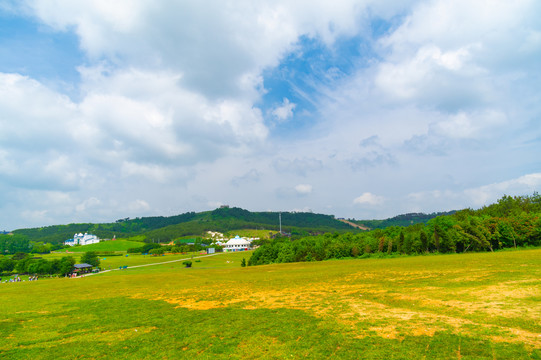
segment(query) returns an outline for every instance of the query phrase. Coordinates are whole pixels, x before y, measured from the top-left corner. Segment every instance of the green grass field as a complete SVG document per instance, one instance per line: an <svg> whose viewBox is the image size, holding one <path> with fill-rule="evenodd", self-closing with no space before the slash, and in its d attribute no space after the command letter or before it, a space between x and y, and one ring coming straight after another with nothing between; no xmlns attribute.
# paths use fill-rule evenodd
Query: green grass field
<svg viewBox="0 0 541 360"><path fill-rule="evenodd" d="M0 285L0 359L178 359L198 357L203 359L298 358L323 359L541 359L541 249L492 253L353 260L284 264L240 268L240 262L249 253L228 253L199 259L189 270L179 262L113 271L78 279L61 279ZM131 256L127 258L140 262L154 262L156 258ZM161 257L170 261L177 255Z"/></svg>
<svg viewBox="0 0 541 360"><path fill-rule="evenodd" d="M140 247L145 244L139 242L126 240L122 240L118 240L102 241L98 243L94 244L87 245L81 246L75 246L70 248L68 252L81 252L94 251L98 252L103 251L126 251L131 248L135 248Z"/></svg>

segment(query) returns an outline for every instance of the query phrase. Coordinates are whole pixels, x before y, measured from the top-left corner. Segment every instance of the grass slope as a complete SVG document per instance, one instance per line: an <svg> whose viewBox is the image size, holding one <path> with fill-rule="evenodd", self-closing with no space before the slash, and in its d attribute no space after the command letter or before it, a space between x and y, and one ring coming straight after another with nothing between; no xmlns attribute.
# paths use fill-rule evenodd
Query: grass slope
<svg viewBox="0 0 541 360"><path fill-rule="evenodd" d="M190 270L177 263L110 272L81 279L63 279L0 285L0 332L0 358L13 359L103 358L114 359L198 358L207 359L283 358L392 359L539 359L541 355L541 249L492 253L298 263L242 268L238 265L246 253L229 253L201 259Z"/></svg>
<svg viewBox="0 0 541 360"><path fill-rule="evenodd" d="M70 252L82 252L93 251L97 252L104 251L126 251L131 248L135 248L144 245L140 242L131 241L125 240L112 240L108 241L102 241L98 243L94 244L87 245L81 246L75 246L67 250Z"/></svg>

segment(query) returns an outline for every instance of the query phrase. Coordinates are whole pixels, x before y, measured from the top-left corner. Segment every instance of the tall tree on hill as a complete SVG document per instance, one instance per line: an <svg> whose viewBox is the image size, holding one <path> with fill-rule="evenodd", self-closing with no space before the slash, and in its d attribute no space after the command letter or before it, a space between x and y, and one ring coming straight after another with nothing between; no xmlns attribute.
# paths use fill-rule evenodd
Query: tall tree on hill
<svg viewBox="0 0 541 360"><path fill-rule="evenodd" d="M422 250L422 252L427 252L428 250L428 237L424 230L421 230L420 233L420 239Z"/></svg>
<svg viewBox="0 0 541 360"><path fill-rule="evenodd" d="M378 250L380 253L383 252L385 243L385 237L382 236L379 240Z"/></svg>
<svg viewBox="0 0 541 360"><path fill-rule="evenodd" d="M410 234L408 234L405 238L403 245L403 252L406 254L411 254L412 242L412 235Z"/></svg>
<svg viewBox="0 0 541 360"><path fill-rule="evenodd" d="M405 240L403 231L401 231L399 237L397 244L397 252L400 253L402 252L402 248Z"/></svg>
<svg viewBox="0 0 541 360"><path fill-rule="evenodd" d="M440 234L442 233L442 229L440 228L438 224L435 224L434 229L434 242L435 248L437 252L440 252Z"/></svg>

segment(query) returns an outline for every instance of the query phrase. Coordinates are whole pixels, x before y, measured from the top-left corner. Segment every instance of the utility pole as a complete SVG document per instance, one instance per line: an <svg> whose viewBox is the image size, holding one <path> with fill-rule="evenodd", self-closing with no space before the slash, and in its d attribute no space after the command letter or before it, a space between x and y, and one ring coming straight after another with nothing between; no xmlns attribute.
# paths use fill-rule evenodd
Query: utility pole
<svg viewBox="0 0 541 360"><path fill-rule="evenodd" d="M280 231L280 235L282 235L282 231L281 218L281 213L279 213L279 223Z"/></svg>

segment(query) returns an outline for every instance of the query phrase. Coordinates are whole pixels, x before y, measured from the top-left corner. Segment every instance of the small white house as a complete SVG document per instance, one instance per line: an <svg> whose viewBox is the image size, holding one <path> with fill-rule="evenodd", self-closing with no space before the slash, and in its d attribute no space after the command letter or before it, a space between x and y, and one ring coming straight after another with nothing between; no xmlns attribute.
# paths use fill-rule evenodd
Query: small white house
<svg viewBox="0 0 541 360"><path fill-rule="evenodd" d="M237 235L235 238L231 239L225 243L224 248L224 252L238 251L242 251L251 250L251 242L243 238L241 238Z"/></svg>
<svg viewBox="0 0 541 360"><path fill-rule="evenodd" d="M73 246L76 245L87 245L96 243L100 243L100 239L96 236L91 234L86 233L84 234L80 233L74 235L73 239L70 239L65 241L65 245Z"/></svg>

